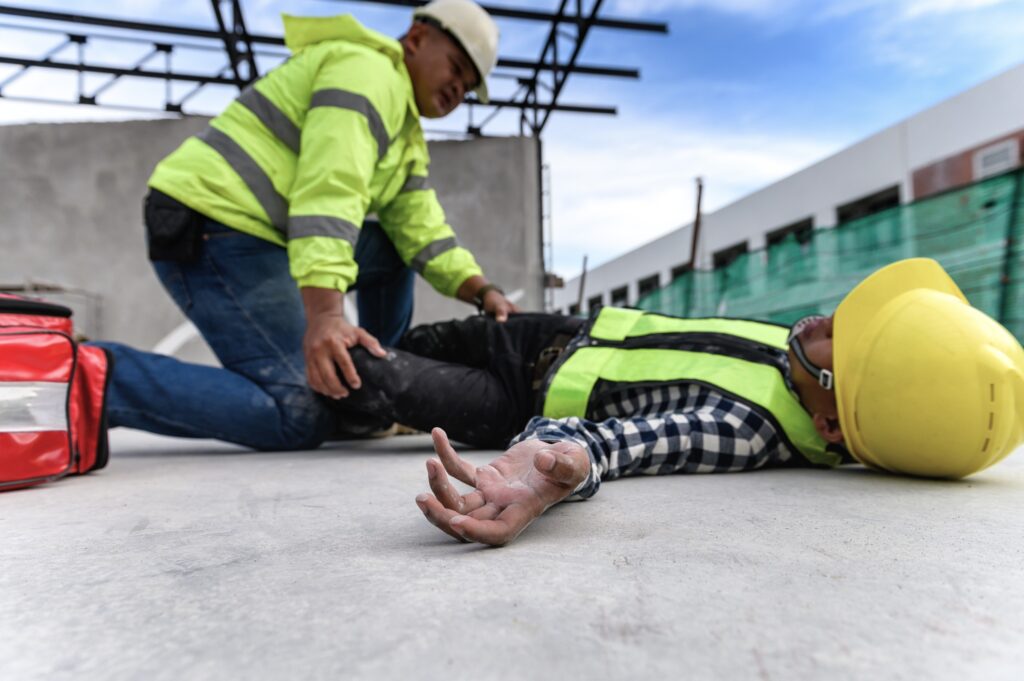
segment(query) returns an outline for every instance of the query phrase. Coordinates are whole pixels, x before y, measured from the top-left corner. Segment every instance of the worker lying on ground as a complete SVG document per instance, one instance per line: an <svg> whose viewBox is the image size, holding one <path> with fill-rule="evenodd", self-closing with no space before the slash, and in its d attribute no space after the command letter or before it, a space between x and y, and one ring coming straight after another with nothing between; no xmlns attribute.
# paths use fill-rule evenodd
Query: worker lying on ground
<svg viewBox="0 0 1024 681"><path fill-rule="evenodd" d="M440 459L426 462L431 493L418 496L416 502L430 522L457 539L500 545L510 541L553 504L569 497L586 498L597 492L600 482L628 475L741 471L776 466L830 466L855 461L894 473L957 479L994 464L1024 442L1024 349L1006 329L970 305L948 275L931 259L910 259L883 268L862 282L843 300L832 317L808 317L789 329L772 324L730 319L682 319L607 307L589 322L550 315L515 315L504 326L483 318L418 327L406 335L402 348L382 360L359 352L357 362L369 385L341 404L421 428L440 425L455 439L483 447L501 447L514 436L505 454L479 469L458 457L440 428L432 434ZM449 475L475 488L463 496L454 490ZM531 413L543 413L521 427Z"/></svg>

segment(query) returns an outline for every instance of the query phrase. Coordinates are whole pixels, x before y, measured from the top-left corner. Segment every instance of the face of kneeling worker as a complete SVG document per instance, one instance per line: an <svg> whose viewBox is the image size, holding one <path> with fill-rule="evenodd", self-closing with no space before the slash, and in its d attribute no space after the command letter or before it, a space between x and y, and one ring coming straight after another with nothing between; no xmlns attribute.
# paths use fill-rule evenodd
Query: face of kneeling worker
<svg viewBox="0 0 1024 681"><path fill-rule="evenodd" d="M405 51L405 62L413 84L416 103L421 115L427 118L440 118L452 112L463 100L466 93L477 86L477 72L468 55L447 35L437 27L421 22L413 24L401 41Z"/></svg>
<svg viewBox="0 0 1024 681"><path fill-rule="evenodd" d="M812 416L816 429L825 440L832 443L840 443L843 439L843 435L839 424L835 390L827 390L821 386L816 378L808 372L796 358L792 349L788 350L792 379L803 405ZM833 371L833 316L824 317L808 325L797 336L807 357L813 365L829 371Z"/></svg>

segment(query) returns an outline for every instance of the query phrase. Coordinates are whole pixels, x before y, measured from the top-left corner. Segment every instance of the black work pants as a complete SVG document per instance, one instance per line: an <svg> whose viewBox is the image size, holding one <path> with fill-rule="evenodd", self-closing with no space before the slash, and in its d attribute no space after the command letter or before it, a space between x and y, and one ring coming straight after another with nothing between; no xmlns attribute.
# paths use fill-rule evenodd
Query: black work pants
<svg viewBox="0 0 1024 681"><path fill-rule="evenodd" d="M368 417L383 422L395 421L424 431L436 426L444 429L452 439L482 448L504 448L510 439L519 433L535 413L537 396L532 385L538 356L561 335L573 335L582 323L581 319L550 314L529 313L512 315L504 324L483 316L419 326L408 332L386 358L376 358L360 347L352 351L353 360L364 386L336 404L342 418L364 419Z"/></svg>

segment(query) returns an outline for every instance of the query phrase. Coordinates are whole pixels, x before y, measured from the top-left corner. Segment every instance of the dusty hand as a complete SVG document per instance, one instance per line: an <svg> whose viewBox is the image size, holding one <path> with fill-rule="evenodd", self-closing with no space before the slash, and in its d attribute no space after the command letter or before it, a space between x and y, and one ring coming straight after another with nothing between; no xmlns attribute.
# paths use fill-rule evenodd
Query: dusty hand
<svg viewBox="0 0 1024 681"><path fill-rule="evenodd" d="M589 457L583 448L572 442L546 443L539 440L527 440L516 444L489 465L477 468L463 459L455 452L443 430L435 428L432 433L435 449L441 460L427 460L428 479L433 494L421 494L416 499L417 505L431 523L457 539L500 546L512 541L534 520L541 515L552 505L566 498L586 476L590 467ZM448 474L476 489L464 495L457 493L449 478Z"/></svg>
<svg viewBox="0 0 1024 681"><path fill-rule="evenodd" d="M506 298L500 290L492 289L485 294L482 303L483 311L494 318L499 322L503 322L507 321L509 314L521 312L520 308Z"/></svg>
<svg viewBox="0 0 1024 681"><path fill-rule="evenodd" d="M309 319L303 343L306 365L307 380L314 391L336 399L347 397L350 389L361 388L361 382L348 350L360 344L377 357L385 356L386 352L376 338L363 329L352 325L340 314L320 314ZM339 367L346 383L340 380L338 374Z"/></svg>

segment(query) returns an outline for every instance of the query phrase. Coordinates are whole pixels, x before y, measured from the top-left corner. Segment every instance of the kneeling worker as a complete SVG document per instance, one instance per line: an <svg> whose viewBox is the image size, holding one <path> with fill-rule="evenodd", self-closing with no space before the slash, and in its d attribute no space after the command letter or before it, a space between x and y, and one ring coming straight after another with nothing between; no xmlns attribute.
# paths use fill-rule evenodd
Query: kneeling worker
<svg viewBox="0 0 1024 681"><path fill-rule="evenodd" d="M146 218L150 256L161 282L217 355L224 369L198 366L107 342L115 360L108 410L111 426L126 426L179 437L216 438L260 449L314 448L333 432L334 418L327 396L340 399L361 384L348 351L358 345L382 355L381 343L394 345L408 327L412 312L413 269L443 294L471 302L501 322L515 309L498 287L488 283L471 253L460 247L428 182L428 151L418 117L441 118L455 109L470 90L487 102L486 77L497 61L498 29L486 12L469 0L436 0L414 12L413 24L399 41L371 31L349 16L326 18L285 18L285 42L294 55L244 91L210 126L160 162L149 182ZM344 292L356 288L361 328L348 324L343 314ZM376 213L380 223L363 222L369 213Z"/></svg>
<svg viewBox="0 0 1024 681"><path fill-rule="evenodd" d="M477 468L459 458L440 429L434 430L434 443L441 460L427 462L431 493L417 496L417 505L432 523L458 539L505 544L553 504L572 495L583 498L596 494L601 481L628 475L741 471L773 466L830 466L853 461L893 473L956 479L991 466L1024 443L1024 349L1006 329L971 305L936 261L911 258L874 272L843 299L833 316L805 318L790 328L745 320L675 318L633 310L605 308L589 322L542 315L517 315L501 326L481 320L419 327L406 335L405 348L446 361L424 359L399 350L383 360L358 353L360 370L373 377L373 388L356 396L345 408L363 406L418 427L443 426L458 440L493 448L514 435L507 452L489 465ZM464 496L455 492L448 475L476 488ZM543 414L521 427L530 412Z"/></svg>

